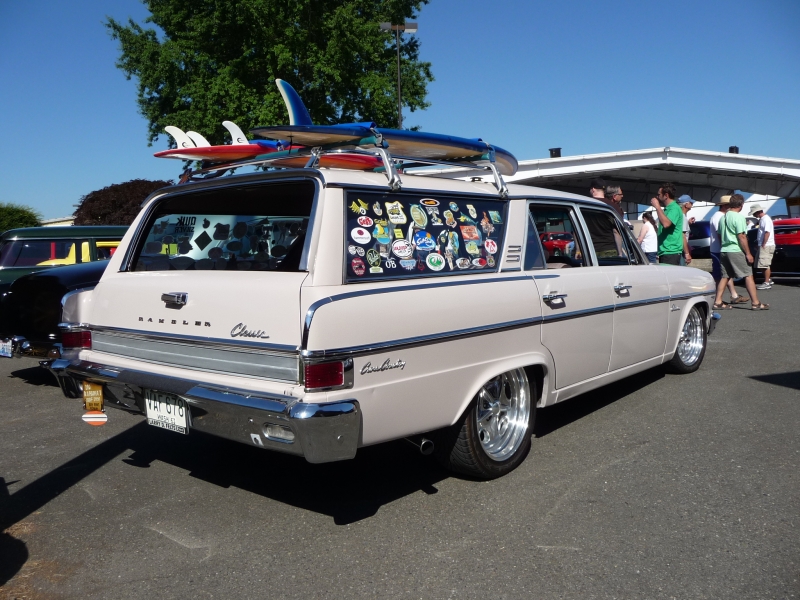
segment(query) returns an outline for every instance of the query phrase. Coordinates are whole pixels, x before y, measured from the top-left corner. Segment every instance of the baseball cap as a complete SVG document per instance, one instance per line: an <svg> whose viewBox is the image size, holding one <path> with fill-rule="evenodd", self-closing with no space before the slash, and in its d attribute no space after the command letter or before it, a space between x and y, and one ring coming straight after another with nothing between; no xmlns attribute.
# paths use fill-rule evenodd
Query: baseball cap
<svg viewBox="0 0 800 600"><path fill-rule="evenodd" d="M678 198L678 202L681 204L693 204L694 200L689 195L685 194Z"/></svg>
<svg viewBox="0 0 800 600"><path fill-rule="evenodd" d="M604 179L600 178L596 178L591 181L590 187L596 189L600 189L605 190L606 187L606 183Z"/></svg>

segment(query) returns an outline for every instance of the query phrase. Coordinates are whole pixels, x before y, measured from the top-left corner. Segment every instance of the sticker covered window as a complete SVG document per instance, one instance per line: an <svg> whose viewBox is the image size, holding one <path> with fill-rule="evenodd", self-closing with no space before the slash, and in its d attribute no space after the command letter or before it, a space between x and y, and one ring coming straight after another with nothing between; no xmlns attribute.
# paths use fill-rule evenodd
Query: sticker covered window
<svg viewBox="0 0 800 600"><path fill-rule="evenodd" d="M499 261L498 251L502 246L506 207L506 201L402 194L349 192L346 197L346 269L348 281L443 274L485 272L496 271Z"/></svg>
<svg viewBox="0 0 800 600"><path fill-rule="evenodd" d="M189 270L224 271L299 271L314 197L314 184L309 181L216 189L171 197L159 204L152 216L132 264L133 271Z"/></svg>

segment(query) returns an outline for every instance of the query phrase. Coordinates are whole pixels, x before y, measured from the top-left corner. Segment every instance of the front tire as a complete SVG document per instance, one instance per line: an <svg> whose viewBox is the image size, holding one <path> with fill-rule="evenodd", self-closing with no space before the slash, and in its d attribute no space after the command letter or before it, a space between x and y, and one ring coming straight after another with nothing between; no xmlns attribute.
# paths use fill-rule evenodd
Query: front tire
<svg viewBox="0 0 800 600"><path fill-rule="evenodd" d="M674 356L668 364L670 369L674 372L682 374L690 373L698 370L703 360L707 344L707 335L704 316L696 304L691 308L683 325Z"/></svg>
<svg viewBox="0 0 800 600"><path fill-rule="evenodd" d="M532 432L535 420L535 408L536 398L531 393L531 387L525 370L521 368L503 373L485 383L476 395L469 408L456 424L437 435L435 455L440 464L449 469L478 479L492 479L505 475L520 465L530 450Z"/></svg>

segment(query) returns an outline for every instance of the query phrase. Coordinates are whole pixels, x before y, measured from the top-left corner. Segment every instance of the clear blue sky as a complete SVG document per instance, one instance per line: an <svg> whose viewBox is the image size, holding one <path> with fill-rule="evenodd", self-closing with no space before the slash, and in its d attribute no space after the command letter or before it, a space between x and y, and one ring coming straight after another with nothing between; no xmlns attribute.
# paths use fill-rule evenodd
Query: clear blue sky
<svg viewBox="0 0 800 600"><path fill-rule="evenodd" d="M432 63L436 81L429 86L430 109L405 115L405 125L420 125L423 130L484 139L512 151L520 159L545 157L549 147L562 146L566 155L670 146L723 151L737 144L742 153L800 159L800 2L796 0L672 0L668 2L564 0L558 2L533 0L432 0L418 15L421 56ZM2 125L0 202L17 202L35 207L47 218L69 215L82 195L105 186L135 178L176 179L182 163L152 158L152 153L168 146L164 137L153 147L147 147L146 123L136 110L135 87L114 65L119 50L103 25L105 16L142 21L148 12L138 0L79 1L30 0L0 3L0 121Z"/></svg>

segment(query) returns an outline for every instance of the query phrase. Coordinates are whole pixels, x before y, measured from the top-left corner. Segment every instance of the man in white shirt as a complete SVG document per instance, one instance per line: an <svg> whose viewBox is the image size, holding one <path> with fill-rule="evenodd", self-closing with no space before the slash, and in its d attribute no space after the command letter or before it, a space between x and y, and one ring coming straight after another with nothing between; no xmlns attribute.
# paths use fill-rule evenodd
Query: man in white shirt
<svg viewBox="0 0 800 600"><path fill-rule="evenodd" d="M756 267L758 269L764 269L764 274L765 278L763 283L756 288L760 290L770 289L773 284L771 277L771 264L775 250L774 233L774 229L772 219L765 213L760 205L756 203L752 205L749 214L759 219L759 223L757 236L758 256Z"/></svg>
<svg viewBox="0 0 800 600"><path fill-rule="evenodd" d="M712 276L717 284L722 277L721 266L721 243L719 235L719 228L720 222L730 206L730 195L723 195L718 204L718 211L710 218L710 227L711 235L710 250L712 262ZM728 279L727 285L731 298L731 304L737 304L749 302L749 297L738 294L734 286L732 279Z"/></svg>

